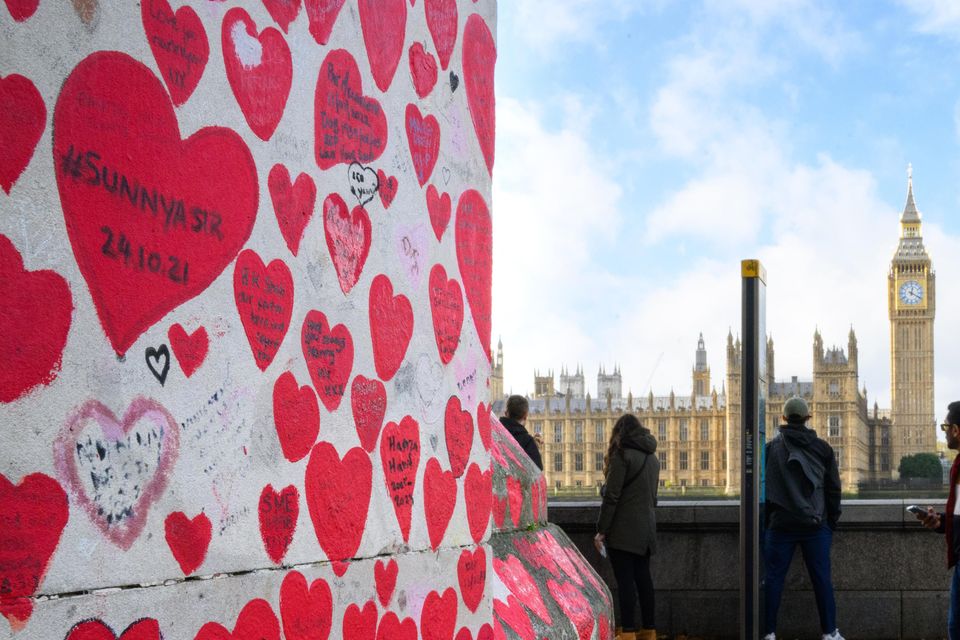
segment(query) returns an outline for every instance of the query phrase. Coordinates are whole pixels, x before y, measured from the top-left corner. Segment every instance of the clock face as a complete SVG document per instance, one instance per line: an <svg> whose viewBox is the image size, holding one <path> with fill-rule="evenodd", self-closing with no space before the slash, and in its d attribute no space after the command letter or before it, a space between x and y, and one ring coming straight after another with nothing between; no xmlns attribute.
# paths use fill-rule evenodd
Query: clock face
<svg viewBox="0 0 960 640"><path fill-rule="evenodd" d="M923 288L916 280L905 281L900 287L899 292L900 300L905 304L910 305L914 305L918 304L922 301L924 293Z"/></svg>

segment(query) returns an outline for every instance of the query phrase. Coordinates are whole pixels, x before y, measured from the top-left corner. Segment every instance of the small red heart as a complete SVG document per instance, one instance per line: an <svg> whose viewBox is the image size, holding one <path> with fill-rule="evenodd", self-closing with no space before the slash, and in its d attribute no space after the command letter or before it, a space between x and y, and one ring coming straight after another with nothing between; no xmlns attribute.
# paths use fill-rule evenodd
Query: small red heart
<svg viewBox="0 0 960 640"><path fill-rule="evenodd" d="M0 76L0 138L3 142L4 151L0 158L0 187L9 195L13 185L29 163L45 127L47 113L42 97L31 80L21 75L12 74L5 77Z"/></svg>
<svg viewBox="0 0 960 640"><path fill-rule="evenodd" d="M386 392L384 385L377 379L369 379L359 374L354 379L351 385L351 404L356 430L362 446L366 451L372 453L375 448L382 427L387 405Z"/></svg>
<svg viewBox="0 0 960 640"><path fill-rule="evenodd" d="M524 496L520 479L511 476L506 478L507 494L511 519L515 527L520 525L523 501Z"/></svg>
<svg viewBox="0 0 960 640"><path fill-rule="evenodd" d="M424 8L428 28L434 41L443 70L447 69L456 42L458 27L458 13L456 0L425 0Z"/></svg>
<svg viewBox="0 0 960 640"><path fill-rule="evenodd" d="M468 523L472 538L478 544L482 539L489 523L493 499L492 486L492 473L490 468L483 472L477 463L471 463L467 470L464 483L465 499Z"/></svg>
<svg viewBox="0 0 960 640"><path fill-rule="evenodd" d="M264 4L267 10L283 31L287 34L289 25L298 16L301 6L301 0L264 0Z"/></svg>
<svg viewBox="0 0 960 640"><path fill-rule="evenodd" d="M203 326L198 327L192 334L187 334L184 328L179 323L175 323L168 329L168 338L174 353L186 377L189 378L202 364L208 352L209 342L207 331Z"/></svg>
<svg viewBox="0 0 960 640"><path fill-rule="evenodd" d="M380 443L380 455L385 481L404 541L408 543L415 486L420 456L420 441L419 424L411 416L405 416L399 423L390 422L384 428Z"/></svg>
<svg viewBox="0 0 960 640"><path fill-rule="evenodd" d="M501 426L495 417L491 416L489 406L481 402L477 408L477 427L483 446L486 451L490 450L492 439L492 429L495 421L498 426Z"/></svg>
<svg viewBox="0 0 960 640"><path fill-rule="evenodd" d="M430 221L438 241L441 241L450 219L452 206L450 195L444 192L441 196L435 186L431 184L427 189L426 198Z"/></svg>
<svg viewBox="0 0 960 640"><path fill-rule="evenodd" d="M429 537L433 551L439 548L446 531L456 503L457 495L457 484L452 471L443 471L437 458L430 458L426 464L424 476L424 507Z"/></svg>
<svg viewBox="0 0 960 640"><path fill-rule="evenodd" d="M394 296L392 283L387 276L380 274L375 277L371 285L369 297L369 321L375 366L378 376L385 381L392 379L402 363L414 329L414 319L412 307L408 298L401 294Z"/></svg>
<svg viewBox="0 0 960 640"><path fill-rule="evenodd" d="M433 114L423 117L417 105L411 103L406 106L405 117L405 126L412 160L418 181L421 187L429 180L439 155L440 139L440 126Z"/></svg>
<svg viewBox="0 0 960 640"><path fill-rule="evenodd" d="M385 93L389 88L402 54L406 28L407 10L404 0L359 0L359 14L362 32L372 74L379 89Z"/></svg>
<svg viewBox="0 0 960 640"><path fill-rule="evenodd" d="M309 512L320 547L331 561L343 561L352 558L358 549L365 529L372 487L372 467L369 455L359 447L348 450L341 458L331 443L321 442L313 446L305 474L305 494ZM346 570L344 566L334 570L339 576Z"/></svg>
<svg viewBox="0 0 960 640"><path fill-rule="evenodd" d="M12 18L17 22L22 22L31 17L38 8L39 0L4 0Z"/></svg>
<svg viewBox="0 0 960 640"><path fill-rule="evenodd" d="M463 73L468 105L475 131L488 171L492 175L495 152L495 111L494 72L497 54L495 41L488 26L479 14L473 13L467 20L463 40Z"/></svg>
<svg viewBox="0 0 960 640"><path fill-rule="evenodd" d="M164 525L166 542L185 576L193 573L201 566L205 559L211 538L212 528L209 518L202 512L190 520L183 512L178 511L170 514L166 517Z"/></svg>
<svg viewBox="0 0 960 640"><path fill-rule="evenodd" d="M342 624L343 640L375 640L378 621L376 603L371 600L366 603L362 609L357 604L350 604L345 612Z"/></svg>
<svg viewBox="0 0 960 640"><path fill-rule="evenodd" d="M485 549L479 545L473 552L464 548L459 558L457 566L458 581L463 601L470 611L476 612L480 604L485 590L487 565Z"/></svg>
<svg viewBox="0 0 960 640"><path fill-rule="evenodd" d="M290 50L281 33L276 28L268 27L258 34L255 23L244 9L236 7L227 12L223 19L221 34L224 61L228 80L239 105L252 131L263 140L269 140L281 120L292 82L292 62Z"/></svg>
<svg viewBox="0 0 960 640"><path fill-rule="evenodd" d="M415 90L419 98L425 98L433 89L437 81L438 75L437 63L433 55L425 51L422 43L416 41L408 51L408 57L410 70Z"/></svg>
<svg viewBox="0 0 960 640"><path fill-rule="evenodd" d="M534 631L528 615L524 609L523 604L512 594L507 597L506 602L499 600L494 601L495 624L499 627L504 623L514 630L522 640L535 640ZM507 638L501 627L495 637Z"/></svg>
<svg viewBox="0 0 960 640"><path fill-rule="evenodd" d="M504 558L493 557L493 568L510 593L520 599L524 605L549 625L553 623L552 618L541 596L539 588L522 562L515 555L509 555Z"/></svg>
<svg viewBox="0 0 960 640"><path fill-rule="evenodd" d="M194 9L184 4L174 13L167 0L142 0L141 5L141 18L148 41L159 69L169 91L174 105L179 106L185 103L192 94L203 74L209 57L209 44L203 24Z"/></svg>
<svg viewBox="0 0 960 640"><path fill-rule="evenodd" d="M354 344L349 330L341 323L331 327L322 311L312 310L307 313L302 326L301 335L302 349L311 378L318 395L328 411L334 412L339 405L345 392L347 383L350 378L354 356Z"/></svg>
<svg viewBox="0 0 960 640"><path fill-rule="evenodd" d="M279 602L283 631L285 640L327 640L331 629L333 602L331 590L326 581L322 579L315 580L308 586L306 578L299 571L292 571L285 576L280 589Z"/></svg>
<svg viewBox="0 0 960 640"><path fill-rule="evenodd" d="M118 637L112 629L101 620L97 619L86 620L74 625L68 633L65 640L163 640L157 620L149 618L142 618L129 625Z"/></svg>
<svg viewBox="0 0 960 640"><path fill-rule="evenodd" d="M451 396L446 404L444 426L446 445L452 473L457 478L463 475L469 458L473 440L473 419L469 411L462 410L459 397Z"/></svg>
<svg viewBox="0 0 960 640"><path fill-rule="evenodd" d="M459 283L453 279L447 279L447 273L442 265L438 264L431 269L429 279L429 298L435 338L441 363L448 364L454 357L459 345L464 312L462 295Z"/></svg>
<svg viewBox="0 0 960 640"><path fill-rule="evenodd" d="M268 555L274 563L280 564L285 555L294 535L299 514L299 494L295 485L290 485L282 489L279 493L274 490L271 484L267 484L261 493L258 508L259 523L261 536Z"/></svg>
<svg viewBox="0 0 960 640"><path fill-rule="evenodd" d="M280 231L291 253L296 256L305 230L313 214L316 197L316 188L313 180L307 173L300 173L291 185L289 170L282 164L275 164L269 173L268 185Z"/></svg>
<svg viewBox="0 0 960 640"><path fill-rule="evenodd" d="M280 640L280 627L279 622L269 603L265 600L259 598L250 601L244 606L239 615L232 633L223 626L215 622L209 622L202 626L194 640Z"/></svg>
<svg viewBox="0 0 960 640"><path fill-rule="evenodd" d="M261 371L265 371L274 359L288 330L293 308L294 292L292 276L288 267L282 260L275 259L266 267L259 255L251 249L246 249L238 256L233 277L235 299L238 312L257 365Z"/></svg>
<svg viewBox="0 0 960 640"><path fill-rule="evenodd" d="M401 621L395 612L387 612L380 621L377 631L376 640L418 640L418 634L417 626L413 619L408 617Z"/></svg>
<svg viewBox="0 0 960 640"><path fill-rule="evenodd" d="M559 583L551 579L547 579L547 588L555 601L573 624L578 634L579 640L588 640L592 637L595 624L595 616L589 602L583 595L580 589L568 582Z"/></svg>
<svg viewBox="0 0 960 640"><path fill-rule="evenodd" d="M356 206L351 213L342 198L336 193L332 193L323 202L323 220L326 243L343 293L348 294L359 279L369 252L371 243L371 223L366 210L361 206Z"/></svg>
<svg viewBox="0 0 960 640"><path fill-rule="evenodd" d="M456 634L455 640L473 640L473 636L469 628L463 626Z"/></svg>
<svg viewBox="0 0 960 640"><path fill-rule="evenodd" d="M396 195L398 188L398 182L396 176L387 176L381 168L377 172L379 185L378 190L382 203L385 209L389 208Z"/></svg>
<svg viewBox="0 0 960 640"><path fill-rule="evenodd" d="M378 560L375 564L374 569L374 574L376 589L379 601L384 608L388 606L394 591L398 575L399 568L396 560L391 558L388 562Z"/></svg>
<svg viewBox="0 0 960 640"><path fill-rule="evenodd" d="M452 588L447 588L442 595L432 590L425 598L421 612L420 623L421 640L449 640L453 637L456 626L458 603L457 592Z"/></svg>
<svg viewBox="0 0 960 640"><path fill-rule="evenodd" d="M612 636L611 625L609 619L605 614L601 614L598 621L599 640L611 640Z"/></svg>
<svg viewBox="0 0 960 640"><path fill-rule="evenodd" d="M492 223L489 210L482 196L475 190L471 189L462 194L458 203L455 232L457 259L465 292L480 342L489 360L491 356L490 343L491 325L492 243Z"/></svg>
<svg viewBox="0 0 960 640"><path fill-rule="evenodd" d="M309 23L309 30L319 45L326 45L337 17L345 0L305 0L306 11Z"/></svg>
<svg viewBox="0 0 960 640"><path fill-rule="evenodd" d="M315 392L309 385L299 386L293 373L287 371L278 378L273 388L273 410L275 427L284 457L291 462L299 461L309 453L316 441L320 426L319 408Z"/></svg>

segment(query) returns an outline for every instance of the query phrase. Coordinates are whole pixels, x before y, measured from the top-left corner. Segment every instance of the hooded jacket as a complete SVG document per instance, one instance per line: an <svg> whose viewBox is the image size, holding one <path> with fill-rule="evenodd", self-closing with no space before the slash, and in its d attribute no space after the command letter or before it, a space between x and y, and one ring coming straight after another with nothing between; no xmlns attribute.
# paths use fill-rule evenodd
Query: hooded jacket
<svg viewBox="0 0 960 640"><path fill-rule="evenodd" d="M621 441L621 450L611 458L606 479L606 489L601 506L597 527L598 531L606 536L605 544L610 548L642 555L656 553L656 522L655 511L659 481L659 460L655 454L657 443L653 435L644 427L639 432L625 434Z"/></svg>
<svg viewBox="0 0 960 640"><path fill-rule="evenodd" d="M840 503L841 491L838 466L832 447L817 436L815 431L803 425L789 424L781 426L778 435L766 445L765 456L766 526L773 530L800 532L818 530L825 522L831 529L835 529L841 513Z"/></svg>
<svg viewBox="0 0 960 640"><path fill-rule="evenodd" d="M539 469L543 470L543 465L540 451L536 442L526 429L523 424L511 418L505 416L500 418L501 423L514 438Z"/></svg>

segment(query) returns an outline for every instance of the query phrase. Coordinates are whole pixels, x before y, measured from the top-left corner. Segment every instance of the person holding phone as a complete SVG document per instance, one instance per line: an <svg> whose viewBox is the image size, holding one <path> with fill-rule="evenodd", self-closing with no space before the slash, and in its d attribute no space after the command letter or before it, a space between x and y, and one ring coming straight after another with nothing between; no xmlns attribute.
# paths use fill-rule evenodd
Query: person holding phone
<svg viewBox="0 0 960 640"><path fill-rule="evenodd" d="M960 477L960 453L957 454L951 467L949 492L945 513L938 513L930 506L916 515L924 527L945 534L947 545L947 568L953 570L947 623L949 640L960 640L960 573L957 569L958 554L960 556L960 505L957 500ZM960 401L955 401L948 405L946 418L940 429L945 433L948 448L960 451Z"/></svg>
<svg viewBox="0 0 960 640"><path fill-rule="evenodd" d="M617 640L656 640L654 611L655 605L654 587L650 571L650 557L656 550L656 524L655 511L659 481L659 461L655 454L657 443L653 435L643 426L635 415L626 413L617 420L612 431L604 461L605 484L594 544L601 555L609 554L617 584L621 626L616 635ZM636 626L635 610L638 594L641 611L642 628Z"/></svg>

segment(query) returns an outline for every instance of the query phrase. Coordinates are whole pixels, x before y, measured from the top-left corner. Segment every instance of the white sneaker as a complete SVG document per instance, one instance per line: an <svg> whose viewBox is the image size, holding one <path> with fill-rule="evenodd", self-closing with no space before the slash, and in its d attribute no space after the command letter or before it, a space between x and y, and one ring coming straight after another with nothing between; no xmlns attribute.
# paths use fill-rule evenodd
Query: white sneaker
<svg viewBox="0 0 960 640"><path fill-rule="evenodd" d="M776 640L776 638L775 633L769 633L763 637L763 640Z"/></svg>
<svg viewBox="0 0 960 640"><path fill-rule="evenodd" d="M839 629L835 629L832 633L828 634L822 634L822 640L845 640L841 634L840 635Z"/></svg>

